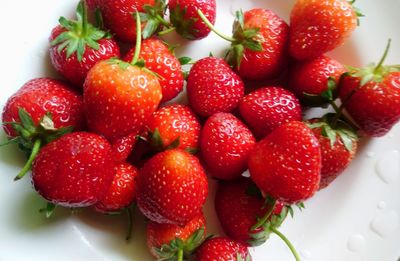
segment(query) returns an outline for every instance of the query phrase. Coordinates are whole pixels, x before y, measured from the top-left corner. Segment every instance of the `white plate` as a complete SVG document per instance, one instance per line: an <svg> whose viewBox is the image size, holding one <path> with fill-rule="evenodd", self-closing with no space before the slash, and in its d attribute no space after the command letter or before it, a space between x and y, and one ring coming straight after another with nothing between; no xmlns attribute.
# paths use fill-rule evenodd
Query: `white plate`
<svg viewBox="0 0 400 261"><path fill-rule="evenodd" d="M400 125L389 134L385 138L367 140L362 145L356 159L347 171L329 188L319 193L312 199L306 202L306 208L302 213L296 212L294 219L288 218L281 230L290 238L306 261L396 261L400 256L400 235L399 224L400 202L400 170L399 165ZM14 146L0 149L0 261L88 260L133 261L152 260L146 249L143 222L139 220L135 225L134 240L128 244L124 241L125 217L108 217L94 214L89 211L73 214L65 210L58 210L54 218L47 220L37 211L46 204L31 188L28 177L19 182L11 181L23 164L23 156ZM29 79L41 76L56 76L49 62L47 37L60 16L73 17L77 1L55 1L51 0L21 1L2 0L0 22L2 26L0 49L2 59L0 65L1 71L0 84L1 88L0 107L4 105L7 98ZM344 46L335 51L332 56L349 65L362 65L379 59L389 37L394 40L387 63L396 63L400 62L400 34L399 0L374 1L364 0L357 3L367 17L361 19L361 26ZM231 9L258 7L270 8L287 20L293 0L259 0L247 1L219 0L217 26L225 32L230 33L233 18ZM211 34L207 39L182 46L180 54L190 55L196 59L207 56L211 50L217 56L229 44ZM251 251L255 261L273 260L278 261L294 260L285 245L274 236L265 245ZM210 232L218 232L212 207L207 207Z"/></svg>

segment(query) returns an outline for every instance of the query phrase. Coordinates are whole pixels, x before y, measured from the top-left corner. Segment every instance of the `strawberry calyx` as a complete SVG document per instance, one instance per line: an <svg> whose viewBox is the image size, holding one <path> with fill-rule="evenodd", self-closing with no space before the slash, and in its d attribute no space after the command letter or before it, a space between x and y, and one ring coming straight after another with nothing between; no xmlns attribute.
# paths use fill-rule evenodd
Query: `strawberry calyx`
<svg viewBox="0 0 400 261"><path fill-rule="evenodd" d="M306 105L315 106L320 106L325 107L329 104L330 104L336 100L338 96L338 83L334 77L330 76L327 81L327 89L321 93L319 94L314 94L303 92L303 101Z"/></svg>
<svg viewBox="0 0 400 261"><path fill-rule="evenodd" d="M166 1L164 0L156 0L154 5L151 5L147 4L143 6L144 12L140 12L139 14L142 22L146 22L146 24L143 30L142 35L144 39L146 39L150 37L158 31L161 26L163 26L169 28L171 27L171 24L163 18L167 8Z"/></svg>
<svg viewBox="0 0 400 261"><path fill-rule="evenodd" d="M65 49L66 51L66 57L69 58L72 54L76 53L77 58L80 63L87 47L98 50L100 46L99 47L98 41L101 39L110 37L110 34L88 23L87 12L87 7L84 1L80 1L77 7L76 12L77 20L69 20L64 17L60 17L59 20L60 26L67 30L57 36L51 43L52 46L57 46L58 44L57 50L59 53Z"/></svg>
<svg viewBox="0 0 400 261"><path fill-rule="evenodd" d="M356 1L357 0L348 0L348 2L352 7L353 11L357 17L357 26L361 25L360 24L360 19L358 18L362 17L366 17L365 16L359 8L355 6L354 5Z"/></svg>
<svg viewBox="0 0 400 261"><path fill-rule="evenodd" d="M187 12L187 8L185 7L182 8L179 4L174 8L170 8L170 19L174 30L183 37L190 40L194 40L196 39L195 35L198 31L192 27L197 22L198 18L192 18L188 19L185 17Z"/></svg>

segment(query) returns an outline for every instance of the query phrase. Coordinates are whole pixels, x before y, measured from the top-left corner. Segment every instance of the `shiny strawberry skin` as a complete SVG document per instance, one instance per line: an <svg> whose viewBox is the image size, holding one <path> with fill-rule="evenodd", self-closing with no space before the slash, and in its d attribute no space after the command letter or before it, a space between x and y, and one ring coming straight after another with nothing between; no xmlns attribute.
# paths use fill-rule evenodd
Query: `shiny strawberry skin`
<svg viewBox="0 0 400 261"><path fill-rule="evenodd" d="M48 78L37 78L31 80L26 83L14 94L8 99L3 109L2 118L2 122L21 122L18 113L19 108L25 109L31 116L35 124L38 124L42 117L49 111L52 115L52 119L54 123L54 127L58 129L63 127L74 126L74 130L78 131L85 129L85 120L82 97L67 84L61 81ZM17 135L11 125L2 125L8 137L13 137Z"/></svg>
<svg viewBox="0 0 400 261"><path fill-rule="evenodd" d="M251 177L260 189L262 191L273 198L287 204L293 204L304 200L312 196L319 187L321 167L321 154L319 142L310 129L304 123L296 121L291 121L280 126L258 143L257 143L250 156L248 164Z"/></svg>
<svg viewBox="0 0 400 261"><path fill-rule="evenodd" d="M117 212L130 205L134 202L136 195L136 178L138 174L138 170L133 165L126 163L120 163L115 166L115 174L112 183L105 196L98 202L94 206L95 210L102 213L113 212Z"/></svg>
<svg viewBox="0 0 400 261"><path fill-rule="evenodd" d="M102 60L106 60L113 57L119 57L120 53L119 48L117 44L112 38L108 39L105 38L98 41L99 47L98 51L87 46L83 55L81 63L75 54L74 54L67 58L66 49L64 49L60 52L57 51L58 45L51 46L49 50L50 50L50 56L51 62L54 68L71 83L80 88L82 88L84 81L89 70L98 62ZM49 40L51 42L55 39L62 33L66 31L65 29L60 26L56 26L52 31Z"/></svg>
<svg viewBox="0 0 400 261"><path fill-rule="evenodd" d="M182 150L176 149L174 150L168 150L158 154L145 163L138 176L137 199L138 206L141 211L146 217L155 222L160 223L176 224L182 226L199 214L205 202L208 192L208 185L207 178L203 169L196 157Z"/></svg>
<svg viewBox="0 0 400 261"><path fill-rule="evenodd" d="M103 198L106 194L112 183L113 178L115 174L110 144L102 137L95 134L84 132L75 132L64 136L48 144L41 149L33 164L32 171L32 182L35 189L39 194L52 203L66 207L86 207L94 204Z"/></svg>
<svg viewBox="0 0 400 261"><path fill-rule="evenodd" d="M233 115L229 113L218 113L213 115L208 119L203 127L201 135L201 149L202 157L208 169L214 178L227 180L237 178L247 169L247 162L249 155L255 144L255 138L249 129L238 119Z"/></svg>
<svg viewBox="0 0 400 261"><path fill-rule="evenodd" d="M289 28L286 22L269 9L253 9L244 13L244 17L245 29L256 28L260 28L258 36L262 44L263 50L261 51L254 51L247 48L245 49L243 58L240 64L240 67L236 69L241 78L251 80L261 80L274 78L280 74L288 63L288 50Z"/></svg>
<svg viewBox="0 0 400 261"><path fill-rule="evenodd" d="M134 42L136 37L136 23L134 17L136 11L140 12L144 12L144 5L148 5L155 6L155 0L98 0L97 3L98 6L101 11L105 26L113 32L116 36L119 39L126 42Z"/></svg>
<svg viewBox="0 0 400 261"><path fill-rule="evenodd" d="M302 115L301 107L298 99L289 91L280 87L274 87L264 87L256 90L245 96L241 101L239 105L239 111L241 116L251 129L257 138L263 138L275 129L285 123L294 120L301 121Z"/></svg>
<svg viewBox="0 0 400 261"><path fill-rule="evenodd" d="M249 252L247 246L226 237L216 237L209 239L204 243L202 245L197 251L195 261L219 261L234 260L238 260L237 257L240 256L244 260L252 260Z"/></svg>
<svg viewBox="0 0 400 261"><path fill-rule="evenodd" d="M211 57L207 57L196 62L191 69L187 81L187 91L190 104L196 113L205 117L220 112L229 112L236 108L240 100L244 95L244 84L240 77L234 73L226 62L222 59Z"/></svg>
<svg viewBox="0 0 400 261"><path fill-rule="evenodd" d="M136 134L133 134L126 136L116 140L116 141L112 143L112 147L113 151L114 159L116 163L122 163L126 161L133 150L136 144L137 140L137 136Z"/></svg>
<svg viewBox="0 0 400 261"><path fill-rule="evenodd" d="M345 0L297 0L291 12L290 23L290 52L291 56L299 60L305 60L315 58L343 44L343 43L355 29L357 25L357 16L351 4Z"/></svg>
<svg viewBox="0 0 400 261"><path fill-rule="evenodd" d="M147 123L147 127L149 131L154 133L157 128L159 132L165 148L172 144L175 140L179 138L179 145L177 148L184 149L198 149L201 125L193 111L187 106L178 104L174 104L161 108L152 115Z"/></svg>
<svg viewBox="0 0 400 261"><path fill-rule="evenodd" d="M129 65L125 68L118 64L118 61L101 61L90 70L84 85L84 103L87 122L89 129L94 132L103 135L112 142L125 136L138 134L153 112L157 109L162 97L161 90L157 77L136 66Z"/></svg>
<svg viewBox="0 0 400 261"><path fill-rule="evenodd" d="M139 59L143 59L147 68L158 75L160 84L162 88L162 96L163 94L162 103L170 100L177 96L183 89L184 79L181 66L179 61L169 49L167 45L160 40L155 38L151 38L143 40ZM135 48L132 48L127 54L124 59L126 62L131 62L134 54Z"/></svg>
<svg viewBox="0 0 400 261"><path fill-rule="evenodd" d="M196 10L201 10L207 19L214 25L216 18L216 1L214 0L202 1L204 0L170 0L168 4L169 9L170 13L170 19L175 28L178 33L185 38L192 40L198 40L204 38L209 34L211 30L207 26L200 18Z"/></svg>

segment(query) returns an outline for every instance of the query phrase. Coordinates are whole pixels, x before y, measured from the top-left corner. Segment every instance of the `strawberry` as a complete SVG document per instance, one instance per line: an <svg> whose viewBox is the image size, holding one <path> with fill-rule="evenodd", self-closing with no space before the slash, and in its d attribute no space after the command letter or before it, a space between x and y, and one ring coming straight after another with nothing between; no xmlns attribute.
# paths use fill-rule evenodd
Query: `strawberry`
<svg viewBox="0 0 400 261"><path fill-rule="evenodd" d="M340 83L339 92L339 96L343 104L342 105L365 134L374 137L381 137L388 133L394 125L400 121L400 71L398 66L384 66L383 64L389 50L390 44L390 40L385 53L378 65L373 64L364 68L352 68L348 74L344 77Z"/></svg>
<svg viewBox="0 0 400 261"><path fill-rule="evenodd" d="M251 177L261 191L274 199L286 204L291 204L300 202L310 197L315 193L319 186L321 167L321 157L320 146L317 139L309 128L304 123L296 121L291 121L280 126L254 146L255 147L250 155L248 164Z"/></svg>
<svg viewBox="0 0 400 261"><path fill-rule="evenodd" d="M138 174L138 170L134 166L127 163L120 163L115 166L115 175L111 185L106 194L105 197L95 204L94 207L96 211L104 213L113 212L117 212L127 207L132 204L135 199L136 195L135 193L136 189L136 177Z"/></svg>
<svg viewBox="0 0 400 261"><path fill-rule="evenodd" d="M352 6L351 1L343 0L296 0L290 16L290 55L299 60L310 60L336 48L344 43L344 42L356 28L358 21L358 16L362 16L358 10Z"/></svg>
<svg viewBox="0 0 400 261"><path fill-rule="evenodd" d="M211 30L207 26L200 18L197 12L199 10L206 16L210 23L214 24L216 19L216 1L214 0L202 1L204 0L171 0L168 2L168 6L170 14L170 20L172 24L175 28L178 34L187 39L192 40L198 40L204 38L209 34Z"/></svg>
<svg viewBox="0 0 400 261"><path fill-rule="evenodd" d="M244 95L244 84L240 78L235 74L224 60L212 57L207 57L196 62L191 69L187 81L187 91L190 104L196 113L202 116L206 117L218 112L229 112L236 108L240 100Z"/></svg>
<svg viewBox="0 0 400 261"><path fill-rule="evenodd" d="M2 114L3 128L10 139L7 143L17 143L22 150L30 154L28 161L16 178L19 179L23 177L30 168L32 162L41 147L47 143L73 130L81 130L85 128L85 119L83 109L82 97L70 88L66 83L48 78L37 78L27 82L14 94L8 99Z"/></svg>
<svg viewBox="0 0 400 261"><path fill-rule="evenodd" d="M144 60L146 68L147 68L158 75L159 81L162 88L162 96L163 94L162 102L169 101L175 97L182 91L184 83L184 79L180 62L168 48L166 44L160 40L155 38L151 38L143 41L140 53L140 59ZM124 59L125 61L130 62L132 59L134 54L135 48L132 48L127 54Z"/></svg>
<svg viewBox="0 0 400 261"><path fill-rule="evenodd" d="M211 261L222 260L251 261L252 259L247 247L247 246L226 237L217 237L206 240L197 251L195 261Z"/></svg>
<svg viewBox="0 0 400 261"><path fill-rule="evenodd" d="M238 119L230 113L217 113L208 118L202 130L200 143L202 156L212 176L219 179L233 179L239 177L247 168L247 163L248 157L255 144L255 139L249 129Z"/></svg>
<svg viewBox="0 0 400 261"><path fill-rule="evenodd" d="M314 59L305 61L295 62L291 65L289 72L289 85L288 89L292 91L306 106L322 106L327 102L323 95L329 90L328 80L330 79L338 82L342 74L346 72L346 70L342 64L336 60L325 56L320 56ZM332 92L334 97L331 98L336 99L336 85L333 85Z"/></svg>
<svg viewBox="0 0 400 261"><path fill-rule="evenodd" d="M127 136L126 136L116 140L112 145L113 153L115 162L118 163L122 163L126 161L133 150L137 142L137 135L132 134Z"/></svg>
<svg viewBox="0 0 400 261"><path fill-rule="evenodd" d="M182 226L199 214L208 194L208 185L207 178L201 165L196 157L184 151L177 149L164 151L158 154L145 163L139 174L137 182L137 203L140 210L146 217L155 222L160 223L176 224Z"/></svg>
<svg viewBox="0 0 400 261"><path fill-rule="evenodd" d="M112 183L115 174L114 163L110 144L102 137L95 134L84 132L75 132L64 136L50 143L43 147L33 163L32 170L32 182L35 189L38 193L51 203L67 207L84 207L92 205L104 198Z"/></svg>
<svg viewBox="0 0 400 261"><path fill-rule="evenodd" d="M183 257L187 257L191 255L194 250L202 243L205 238L206 232L206 221L202 212L200 213L182 227L177 225L169 224L161 224L153 222L149 222L147 226L147 245L152 255L158 259L169 258L168 260L183 260Z"/></svg>
<svg viewBox="0 0 400 261"><path fill-rule="evenodd" d="M50 55L51 61L55 69L69 81L77 86L82 87L88 71L99 61L108 59L112 57L119 57L120 53L117 43L105 32L88 23L87 18L87 9L85 4L82 0L78 5L76 12L78 21L72 21L62 17L59 19L60 25L56 26L52 31L49 40L51 44L50 51Z"/></svg>
<svg viewBox="0 0 400 261"><path fill-rule="evenodd" d="M302 113L300 104L297 98L290 92L280 87L263 87L252 92L244 97L239 104L239 108L240 114L256 136L260 138L264 137L278 127L283 124L289 121L296 120L300 121L302 118Z"/></svg>
<svg viewBox="0 0 400 261"><path fill-rule="evenodd" d="M189 107L184 105L174 104L161 108L153 114L147 122L147 126L149 133L150 143L155 150L161 151L168 148L178 148L189 151L198 151L198 146L201 126L195 114Z"/></svg>

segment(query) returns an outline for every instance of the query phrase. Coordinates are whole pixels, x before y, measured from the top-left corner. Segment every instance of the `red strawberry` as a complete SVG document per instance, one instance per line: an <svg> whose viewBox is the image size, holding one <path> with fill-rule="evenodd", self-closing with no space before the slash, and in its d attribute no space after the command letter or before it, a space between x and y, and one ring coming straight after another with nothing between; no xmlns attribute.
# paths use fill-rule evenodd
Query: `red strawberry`
<svg viewBox="0 0 400 261"><path fill-rule="evenodd" d="M160 84L162 88L162 96L163 94L162 102L169 101L175 97L182 91L184 83L184 79L180 62L168 48L168 46L160 40L155 38L153 38L144 40L141 47L140 58L144 60L146 68L147 68L158 75ZM128 62L132 60L134 54L135 48L132 48L125 57L124 60Z"/></svg>
<svg viewBox="0 0 400 261"><path fill-rule="evenodd" d="M208 194L208 185L207 178L201 165L196 157L182 150L174 149L176 150L168 150L158 154L145 163L138 177L137 198L137 203L139 208L144 215L151 220L158 223L163 223L176 224L182 226L199 214Z"/></svg>
<svg viewBox="0 0 400 261"><path fill-rule="evenodd" d="M77 86L82 87L88 71L99 61L108 59L112 57L119 57L120 53L117 43L105 32L88 23L87 18L87 9L85 4L81 1L78 5L76 12L78 20L73 22L62 17L60 19L60 25L56 26L52 31L49 40L51 44L50 51L51 62L56 70L72 83Z"/></svg>
<svg viewBox="0 0 400 261"><path fill-rule="evenodd" d="M147 225L147 245L152 255L158 259L167 258L175 260L182 260L183 256L187 257L191 255L194 250L203 242L206 234L206 221L203 214L200 213L186 224L182 227L177 225L169 224L162 224L151 222Z"/></svg>
<svg viewBox="0 0 400 261"><path fill-rule="evenodd" d="M247 247L247 246L228 238L224 237L217 237L206 240L197 251L195 261L217 261L236 260L251 261L252 259Z"/></svg>
<svg viewBox="0 0 400 261"><path fill-rule="evenodd" d="M113 181L104 198L103 198L98 202L94 205L95 210L101 212L105 213L110 212L116 212L121 210L127 207L132 204L135 199L136 183L135 179L138 174L138 170L133 166L129 164L125 163L121 163L115 166L115 175Z"/></svg>
<svg viewBox="0 0 400 261"><path fill-rule="evenodd" d="M172 24L175 28L178 34L187 39L193 40L197 40L201 39L205 37L209 34L211 30L207 26L200 18L197 12L199 10L206 16L210 23L214 24L216 19L216 1L214 0L202 1L204 0L170 0L168 4L170 15L170 19Z"/></svg>
<svg viewBox="0 0 400 261"><path fill-rule="evenodd" d="M315 58L343 44L344 42L356 28L358 17L362 15L356 10L348 0L297 0L291 12L290 23L290 54L295 58L301 60L306 60Z"/></svg>
<svg viewBox="0 0 400 261"><path fill-rule="evenodd" d="M94 204L103 198L106 194L112 183L113 178L115 174L114 163L112 156L111 146L105 139L98 135L85 132L76 132L64 136L50 143L43 147L33 163L32 172L32 179L33 185L39 194L52 203L67 207L86 207Z"/></svg>
<svg viewBox="0 0 400 261"><path fill-rule="evenodd" d="M308 61L296 62L290 67L289 76L289 88L306 106L319 106L324 105L327 101L323 95L329 90L328 86L329 79L334 80L338 82L342 74L346 72L346 70L342 64L336 60L333 59L326 56L320 56L316 58ZM332 85L335 89L330 90L332 92L336 94L336 85Z"/></svg>
<svg viewBox="0 0 400 261"><path fill-rule="evenodd" d="M300 121L302 118L302 113L300 104L297 98L290 92L280 87L264 87L252 92L243 98L239 105L239 110L242 117L254 133L256 137L264 137L278 127L283 124L289 121L296 120Z"/></svg>
<svg viewBox="0 0 400 261"><path fill-rule="evenodd" d="M137 136L136 134L133 134L126 136L116 140L112 145L114 160L117 163L122 163L126 161L133 150L137 141Z"/></svg>
<svg viewBox="0 0 400 261"><path fill-rule="evenodd" d="M221 59L211 57L207 57L196 62L191 69L187 81L187 90L190 103L193 109L201 116L210 116L215 113L220 112L229 112L236 108L240 100L244 95L244 85L242 81L231 69L228 64Z"/></svg>
<svg viewBox="0 0 400 261"><path fill-rule="evenodd" d="M150 118L147 123L147 127L149 131L150 141L152 146L159 151L172 147L190 151L196 151L198 147L201 126L196 116L190 108L184 105L174 104L162 108L155 112Z"/></svg>
<svg viewBox="0 0 400 261"><path fill-rule="evenodd" d="M217 113L212 116L206 121L201 134L201 144L200 142L202 156L213 177L220 179L233 179L239 177L247 168L247 163L248 157L255 144L255 139L249 129L238 119L230 113Z"/></svg>
<svg viewBox="0 0 400 261"><path fill-rule="evenodd" d="M258 143L250 155L249 160L249 170L252 179L263 192L275 199L287 204L293 204L304 200L310 197L315 193L319 186L321 167L321 156L320 147L317 139L309 128L304 123L296 121L291 121L280 126Z"/></svg>

